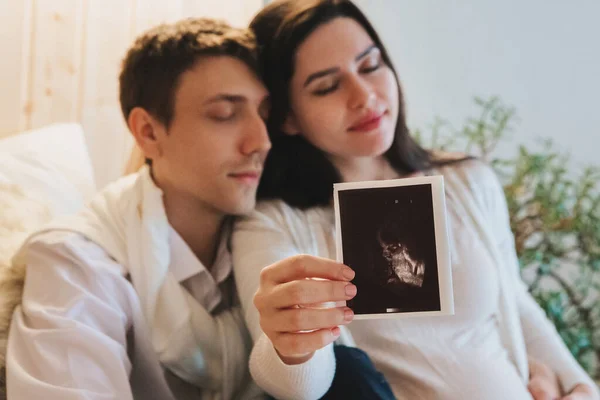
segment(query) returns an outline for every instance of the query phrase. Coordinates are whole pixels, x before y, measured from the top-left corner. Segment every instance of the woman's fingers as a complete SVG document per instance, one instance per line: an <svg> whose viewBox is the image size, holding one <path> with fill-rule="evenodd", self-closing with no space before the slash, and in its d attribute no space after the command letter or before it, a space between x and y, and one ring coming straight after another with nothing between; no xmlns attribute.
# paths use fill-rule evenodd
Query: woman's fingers
<svg viewBox="0 0 600 400"><path fill-rule="evenodd" d="M347 324L353 320L354 314L351 309L344 307L342 308L316 309L306 308L292 308L283 310L279 310L263 322L263 329L265 332L269 331L275 333L293 333L311 331L328 328L333 328L339 325L343 325Z"/></svg>
<svg viewBox="0 0 600 400"><path fill-rule="evenodd" d="M279 284L307 278L320 278L330 280L349 281L354 278L354 271L348 267L344 265L328 259L306 255L299 255L290 257L266 267L261 272L261 283L266 284Z"/></svg>
<svg viewBox="0 0 600 400"><path fill-rule="evenodd" d="M283 333L275 334L274 337L270 338L273 344L280 356L287 357L296 357L312 353L322 348L335 341L340 335L340 331L339 327L328 329L322 329L310 332L298 333Z"/></svg>
<svg viewBox="0 0 600 400"><path fill-rule="evenodd" d="M358 290L350 282L355 275L353 270L344 265L328 259L305 255L299 255L282 260L264 268L261 273L260 286L254 297L254 303L260 314L260 322L262 330L269 338L283 360L297 360L333 342L340 334L339 326L349 323L354 317L352 310L345 306L345 302L353 298Z"/></svg>
<svg viewBox="0 0 600 400"><path fill-rule="evenodd" d="M289 282L274 286L269 293L263 293L258 295L257 308L262 309L266 307L275 308L289 308L297 305L304 306L315 306L320 303L333 302L342 302L351 299L357 294L357 287L351 283L344 281L316 280L310 279L302 279Z"/></svg>
<svg viewBox="0 0 600 400"><path fill-rule="evenodd" d="M555 400L560 398L560 393L554 392L550 384L546 379L540 378L535 378L530 380L527 387L534 400Z"/></svg>

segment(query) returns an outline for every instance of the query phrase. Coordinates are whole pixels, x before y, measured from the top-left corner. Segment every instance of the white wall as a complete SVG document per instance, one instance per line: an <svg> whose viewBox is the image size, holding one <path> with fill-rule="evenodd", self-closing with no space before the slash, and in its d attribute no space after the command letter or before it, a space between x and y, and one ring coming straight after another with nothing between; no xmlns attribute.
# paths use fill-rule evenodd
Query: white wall
<svg viewBox="0 0 600 400"><path fill-rule="evenodd" d="M513 134L514 143L533 143L539 137L553 138L561 149L570 151L577 164L595 163L599 165L600 135L600 0L559 1L535 0L474 1L470 0L358 0L379 30L391 53L403 84L408 104L409 124L412 128L428 126L437 114L458 125L475 111L472 100L473 96L499 95L503 101L516 107L520 120ZM504 145L498 154L509 155L515 146Z"/></svg>

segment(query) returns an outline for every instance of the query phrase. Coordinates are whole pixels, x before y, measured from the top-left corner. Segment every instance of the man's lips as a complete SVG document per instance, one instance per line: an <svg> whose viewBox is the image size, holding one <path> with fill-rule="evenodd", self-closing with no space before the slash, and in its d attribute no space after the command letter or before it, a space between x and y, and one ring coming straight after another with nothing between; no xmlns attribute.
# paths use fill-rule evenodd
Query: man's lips
<svg viewBox="0 0 600 400"><path fill-rule="evenodd" d="M370 113L369 115L354 125L349 128L349 131L356 132L361 132L370 131L378 128L385 113Z"/></svg>
<svg viewBox="0 0 600 400"><path fill-rule="evenodd" d="M229 176L243 183L252 184L258 183L259 180L261 175L261 171L241 171L243 172L238 172L229 174Z"/></svg>

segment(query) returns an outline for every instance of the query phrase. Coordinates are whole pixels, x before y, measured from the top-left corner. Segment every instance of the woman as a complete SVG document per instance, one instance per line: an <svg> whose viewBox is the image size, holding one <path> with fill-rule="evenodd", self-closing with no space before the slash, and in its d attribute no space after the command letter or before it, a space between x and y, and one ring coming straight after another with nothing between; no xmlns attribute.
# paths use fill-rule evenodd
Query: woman
<svg viewBox="0 0 600 400"><path fill-rule="evenodd" d="M236 278L248 325L255 342L250 368L258 384L278 398L317 398L327 391L336 369L332 341L354 342L365 350L393 387L395 397L410 399L531 399L527 389L527 356L534 356L549 365L558 375L567 399L600 399L595 385L575 361L520 280L503 191L493 172L484 163L464 157L437 155L420 148L408 133L401 90L392 64L378 36L363 14L348 0L279 0L263 9L251 23L262 51L265 82L272 95L272 111L269 124L273 146L268 158L259 191L260 203L255 213L237 224L232 243ZM342 302L355 296L357 288L350 283L355 272L335 261L334 224L332 205L332 185L336 182L399 178L421 173L445 175L455 303L455 316L397 320L359 320L340 330L354 318L351 310L341 303L339 307L320 309L310 305L326 302Z"/></svg>

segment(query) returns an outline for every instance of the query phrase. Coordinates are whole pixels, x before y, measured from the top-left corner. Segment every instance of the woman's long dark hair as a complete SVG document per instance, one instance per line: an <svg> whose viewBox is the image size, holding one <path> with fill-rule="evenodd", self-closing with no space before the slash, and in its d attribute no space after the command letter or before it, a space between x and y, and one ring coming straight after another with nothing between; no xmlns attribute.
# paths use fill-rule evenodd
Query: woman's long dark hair
<svg viewBox="0 0 600 400"><path fill-rule="evenodd" d="M264 82L271 94L272 109L267 123L272 144L272 148L267 158L262 179L258 189L258 200L281 199L292 206L303 209L330 204L333 192L333 184L342 181L340 173L328 158L325 153L311 144L301 135L285 135L281 129L290 111L290 82L294 73L295 55L298 48L306 38L320 26L338 17L348 17L356 21L364 28L380 51L384 61L392 70L398 81L396 72L387 51L373 27L361 10L349 0L279 0L268 5L254 17L250 25L256 36L259 48L259 56ZM420 146L411 136L407 127L404 101L401 88L398 83L399 113L392 146L384 155L394 169L400 173L408 173L425 170L435 163L431 154Z"/></svg>

